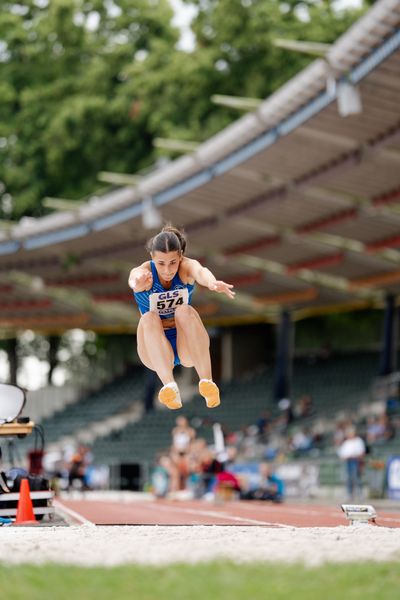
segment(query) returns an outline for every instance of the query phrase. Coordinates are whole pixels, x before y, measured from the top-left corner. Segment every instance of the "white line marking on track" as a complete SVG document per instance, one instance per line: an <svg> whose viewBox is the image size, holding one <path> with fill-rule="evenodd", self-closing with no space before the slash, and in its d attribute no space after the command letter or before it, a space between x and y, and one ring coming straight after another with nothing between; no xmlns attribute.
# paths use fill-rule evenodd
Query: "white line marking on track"
<svg viewBox="0 0 400 600"><path fill-rule="evenodd" d="M214 511L210 510L194 509L186 508L181 507L161 506L157 504L155 507L158 510L163 510L167 512L172 511L172 512L185 513L200 516L206 516L228 520L237 522L238 521L243 522L243 524L265 525L274 527L285 528L291 528L294 526L291 526L279 523L263 521L249 518L229 515L223 512Z"/></svg>
<svg viewBox="0 0 400 600"><path fill-rule="evenodd" d="M61 502L58 500L54 500L54 505L57 510L58 508L61 513L64 512L69 516L71 517L80 523L87 526L96 527L96 525L92 522L81 515L75 511L66 506Z"/></svg>
<svg viewBox="0 0 400 600"><path fill-rule="evenodd" d="M302 515L311 516L328 517L337 518L344 517L343 512L338 509L329 508L325 511L323 506L320 510L295 507L289 504L279 507L285 509L285 513L290 516L291 515ZM376 519L377 521L396 522L396 523L400 522L400 518L397 516L390 517L387 512L385 517L379 516L379 512ZM242 510L253 510L253 507L241 503L240 508ZM273 511L273 506L262 506L258 505L258 508L263 508L267 512Z"/></svg>
<svg viewBox="0 0 400 600"><path fill-rule="evenodd" d="M382 517L377 514L376 520L377 522L384 521L400 523L400 518L392 517Z"/></svg>
<svg viewBox="0 0 400 600"><path fill-rule="evenodd" d="M335 517L339 517L343 514L339 511L334 511L333 509L329 509L326 511L320 511L313 509L309 509L295 508L290 505L279 505L279 510L284 510L285 514L289 515L294 515L321 516L325 517L328 516ZM273 512L274 508L270 505L264 507L257 504L257 508L261 508L267 511ZM253 510L255 508L247 505L240 505L240 510Z"/></svg>

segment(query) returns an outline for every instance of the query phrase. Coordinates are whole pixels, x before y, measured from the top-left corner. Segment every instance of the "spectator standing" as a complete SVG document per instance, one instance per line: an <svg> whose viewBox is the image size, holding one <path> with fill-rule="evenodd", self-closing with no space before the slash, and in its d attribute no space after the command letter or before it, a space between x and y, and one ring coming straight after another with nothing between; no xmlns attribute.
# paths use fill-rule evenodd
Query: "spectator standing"
<svg viewBox="0 0 400 600"><path fill-rule="evenodd" d="M84 489L89 489L86 478L87 469L92 460L92 456L87 446L80 445L77 450L72 456L69 468L69 489L73 488Z"/></svg>
<svg viewBox="0 0 400 600"><path fill-rule="evenodd" d="M172 430L171 434L172 438L172 444L173 450L177 451L181 455L188 453L191 443L194 439L196 435L195 431L189 424L187 418L183 416L179 416L175 422L175 426Z"/></svg>
<svg viewBox="0 0 400 600"><path fill-rule="evenodd" d="M354 426L347 428L344 440L338 449L338 456L344 461L346 468L346 484L348 496L348 499L352 501L357 497L362 497L362 471L364 463L364 459L366 452L366 447L362 438L357 433Z"/></svg>
<svg viewBox="0 0 400 600"><path fill-rule="evenodd" d="M176 424L171 433L172 441L170 457L178 473L178 490L183 490L186 486L186 480L189 474L188 456L191 444L196 435L194 429L190 427L187 419L183 416L179 416L176 420Z"/></svg>

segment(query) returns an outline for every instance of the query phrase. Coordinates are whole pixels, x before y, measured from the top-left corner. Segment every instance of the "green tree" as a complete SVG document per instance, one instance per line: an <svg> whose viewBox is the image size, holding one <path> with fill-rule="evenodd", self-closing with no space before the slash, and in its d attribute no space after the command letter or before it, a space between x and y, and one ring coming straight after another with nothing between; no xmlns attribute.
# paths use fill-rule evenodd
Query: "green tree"
<svg viewBox="0 0 400 600"><path fill-rule="evenodd" d="M360 11L335 11L329 0L286 0L192 0L199 10L193 24L197 47L191 52L177 50L178 32L171 26L172 10L167 0L27 0L23 3L0 0L0 215L18 219L23 215L40 216L46 212L41 203L44 196L53 196L76 199L95 194L100 186L96 178L99 171L136 172L150 167L161 151L154 150L153 139L157 136L203 141L239 117L237 112L213 105L210 99L216 93L265 98L313 59L277 48L272 42L278 37L331 42L359 15Z"/></svg>
<svg viewBox="0 0 400 600"><path fill-rule="evenodd" d="M127 80L126 87L136 98L152 135L202 141L222 129L238 117L238 113L230 109L214 106L210 99L213 94L222 94L266 98L310 62L313 57L281 49L274 45L274 39L282 38L332 43L360 14L362 10L334 11L334 3L327 0L304 1L292 0L285 2L275 0L186 0L197 7L198 13L192 24L196 39L196 48L189 54L168 51L163 42L154 41L154 51L141 63L132 63L126 70Z"/></svg>
<svg viewBox="0 0 400 600"><path fill-rule="evenodd" d="M96 191L96 175L100 169L131 171L145 165L152 148L146 125L142 120L132 118L132 99L126 94L121 96L117 91L124 83L123 67L139 59L141 53L151 53L151 38L162 39L172 48L179 37L170 25L172 11L167 0L137 0L133 3L128 0L51 0L30 0L23 4L1 1L0 24L0 178L4 192L14 198L13 217L18 218L24 214L36 216L42 214L41 200L45 195L78 198Z"/></svg>
<svg viewBox="0 0 400 600"><path fill-rule="evenodd" d="M199 11L193 26L200 52L212 49L215 66L223 72L221 84L227 93L253 96L263 98L268 96L314 58L278 48L274 44L274 40L281 38L322 42L334 42L342 32L346 30L361 12L350 10L338 12L334 8L335 2L328 0L290 0L283 2L279 0L196 0Z"/></svg>

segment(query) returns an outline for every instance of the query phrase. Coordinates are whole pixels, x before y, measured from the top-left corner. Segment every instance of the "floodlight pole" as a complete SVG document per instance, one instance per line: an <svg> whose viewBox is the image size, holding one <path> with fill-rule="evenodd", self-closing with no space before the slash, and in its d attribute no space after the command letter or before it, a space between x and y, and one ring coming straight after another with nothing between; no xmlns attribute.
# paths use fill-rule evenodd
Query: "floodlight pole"
<svg viewBox="0 0 400 600"><path fill-rule="evenodd" d="M274 394L274 398L277 402L284 398L290 398L291 388L292 366L294 346L294 326L291 317L291 313L286 309L282 311L280 321L277 327L277 353L275 363Z"/></svg>
<svg viewBox="0 0 400 600"><path fill-rule="evenodd" d="M384 320L383 341L380 360L379 376L387 375L395 371L397 367L397 344L398 314L398 310L396 306L394 295L388 295L386 298Z"/></svg>
<svg viewBox="0 0 400 600"><path fill-rule="evenodd" d="M6 340L6 350L9 363L9 383L12 385L17 385L17 373L19 364L17 350L17 343L18 345L17 337L13 337Z"/></svg>

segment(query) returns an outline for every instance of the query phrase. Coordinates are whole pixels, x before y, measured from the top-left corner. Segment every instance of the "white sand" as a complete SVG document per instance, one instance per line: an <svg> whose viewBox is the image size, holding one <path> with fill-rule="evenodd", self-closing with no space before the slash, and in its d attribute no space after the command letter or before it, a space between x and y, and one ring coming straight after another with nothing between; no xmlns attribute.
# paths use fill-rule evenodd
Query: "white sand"
<svg viewBox="0 0 400 600"><path fill-rule="evenodd" d="M333 528L274 528L233 526L105 526L99 527L82 525L67 527L3 527L0 531L0 562L5 564L54 562L87 566L110 566L130 563L159 565L176 562L187 562L191 563L221 559L228 559L238 562L301 562L310 566L316 566L324 562L334 562L400 560L400 530L368 525L351 526L347 525Z"/></svg>

